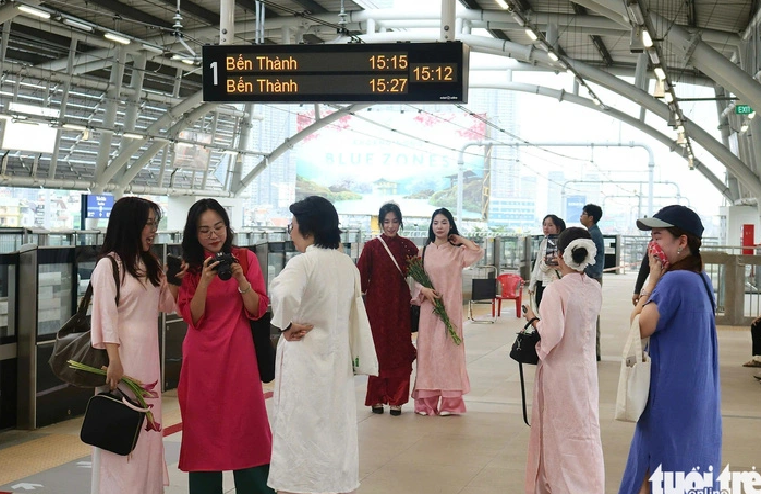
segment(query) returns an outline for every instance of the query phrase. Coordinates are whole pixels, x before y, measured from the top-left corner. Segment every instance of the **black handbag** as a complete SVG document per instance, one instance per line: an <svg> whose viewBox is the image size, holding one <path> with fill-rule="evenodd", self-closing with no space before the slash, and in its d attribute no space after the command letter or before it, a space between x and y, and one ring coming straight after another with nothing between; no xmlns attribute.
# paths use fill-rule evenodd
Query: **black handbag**
<svg viewBox="0 0 761 494"><path fill-rule="evenodd" d="M125 396L118 389L113 392L100 393L89 399L81 429L80 438L85 443L122 456L128 456L135 448L146 414L138 404Z"/></svg>
<svg viewBox="0 0 761 494"><path fill-rule="evenodd" d="M57 334L52 353L48 363L54 375L68 384L80 387L91 388L106 385L106 377L86 371L74 369L69 366L68 361L72 360L99 369L110 364L106 350L96 349L91 346L90 321L87 311L93 292L92 284L89 284L76 313L61 327ZM114 280L116 288L115 304L119 305L120 292L119 271L117 263L112 257L108 256L112 263Z"/></svg>
<svg viewBox="0 0 761 494"><path fill-rule="evenodd" d="M529 331L532 322L528 322L524 327L523 331L518 333L515 341L512 345L509 355L511 358L519 363L519 370L521 389L523 419L526 424L530 426L528 419L527 408L525 396L525 387L522 364L537 365L539 358L536 349L536 345L541 339L540 334L534 330Z"/></svg>
<svg viewBox="0 0 761 494"><path fill-rule="evenodd" d="M273 346L270 337L271 315L268 310L263 316L256 320L250 320L250 324L259 374L262 382L268 383L275 379L275 368L276 352ZM243 270L244 274L248 272L247 254L243 252L239 254L238 262Z"/></svg>
<svg viewBox="0 0 761 494"><path fill-rule="evenodd" d="M517 333L516 339L512 345L511 350L509 355L512 359L524 364L535 365L538 363L539 358L536 351L536 344L540 341L541 337L537 331L528 331L530 324L527 324L523 331Z"/></svg>
<svg viewBox="0 0 761 494"><path fill-rule="evenodd" d="M410 305L410 310L411 333L415 333L419 331L420 315L420 306L416 305Z"/></svg>
<svg viewBox="0 0 761 494"><path fill-rule="evenodd" d="M270 338L271 315L269 311L257 320L251 320L250 324L253 338L257 363L260 376L262 382L268 383L275 379L275 368L276 352Z"/></svg>

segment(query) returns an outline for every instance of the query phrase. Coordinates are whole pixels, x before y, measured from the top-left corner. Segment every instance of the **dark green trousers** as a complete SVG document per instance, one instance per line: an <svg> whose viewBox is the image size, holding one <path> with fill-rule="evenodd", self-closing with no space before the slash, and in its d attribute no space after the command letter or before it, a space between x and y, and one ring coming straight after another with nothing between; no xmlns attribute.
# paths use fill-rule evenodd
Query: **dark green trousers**
<svg viewBox="0 0 761 494"><path fill-rule="evenodd" d="M274 490L267 486L267 481L269 469L269 465L263 465L246 469L238 470L234 470L233 473L235 488L237 494L275 494ZM209 471L207 472L189 472L189 490L190 494L223 494L222 479L222 471Z"/></svg>

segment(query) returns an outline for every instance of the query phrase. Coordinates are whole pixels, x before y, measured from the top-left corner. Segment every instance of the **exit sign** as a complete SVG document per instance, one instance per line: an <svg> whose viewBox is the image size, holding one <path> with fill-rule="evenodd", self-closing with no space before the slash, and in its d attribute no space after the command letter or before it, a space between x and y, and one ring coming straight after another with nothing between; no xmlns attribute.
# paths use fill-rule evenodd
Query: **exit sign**
<svg viewBox="0 0 761 494"><path fill-rule="evenodd" d="M754 112L750 105L736 105L735 108L735 114L738 115L749 115Z"/></svg>

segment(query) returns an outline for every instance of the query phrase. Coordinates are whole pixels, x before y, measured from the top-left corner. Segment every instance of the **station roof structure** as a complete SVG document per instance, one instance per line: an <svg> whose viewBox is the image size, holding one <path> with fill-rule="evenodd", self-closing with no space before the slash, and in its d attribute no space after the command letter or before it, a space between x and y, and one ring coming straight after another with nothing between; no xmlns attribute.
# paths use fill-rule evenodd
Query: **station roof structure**
<svg viewBox="0 0 761 494"><path fill-rule="evenodd" d="M220 43L220 0L27 0L5 2L0 8L2 35L0 47L0 114L9 122L48 122L58 130L52 152L32 152L4 147L0 183L6 186L84 189L152 194L196 194L239 195L261 167L244 176L239 169L224 183L209 172L223 162L236 161L230 150L246 151L239 135L252 124L253 105L205 104L201 96L200 54L202 45ZM690 167L702 172L731 202L761 196L761 183L757 171L761 134L761 120L736 115L731 111L738 103L761 109L759 0L459 0L456 4L455 37L480 52L504 55L517 68L573 73L576 82L573 91L559 92L537 87L532 91L606 112L646 132L683 156ZM333 43L361 39L365 42L437 40L415 32L415 28L439 28L442 10L415 9L413 0L406 10L391 9L391 0L234 0L234 44L271 43ZM720 143L681 113L678 87L685 82L715 87L724 140ZM213 134L205 167L171 169L171 158L178 144L195 142L192 131ZM639 104L644 110L638 118L601 104L594 90L602 86ZM694 146L701 146L727 167L727 177L717 177L694 156ZM665 135L644 122L645 109L683 132L685 136ZM58 109L59 115L28 115L19 110L19 104ZM282 152L279 148L261 158L262 163L271 162ZM495 87L526 91L525 87L507 83ZM666 94L651 95L651 80ZM353 111L348 105L339 114Z"/></svg>

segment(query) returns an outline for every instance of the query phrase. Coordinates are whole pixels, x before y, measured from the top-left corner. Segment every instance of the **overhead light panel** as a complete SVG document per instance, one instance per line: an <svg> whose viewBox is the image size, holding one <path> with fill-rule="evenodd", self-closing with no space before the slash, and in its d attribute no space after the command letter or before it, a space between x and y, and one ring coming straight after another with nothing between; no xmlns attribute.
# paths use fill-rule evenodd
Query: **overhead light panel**
<svg viewBox="0 0 761 494"><path fill-rule="evenodd" d="M664 80L666 79L666 75L664 69L660 67L654 67L654 72L656 76L659 80Z"/></svg>
<svg viewBox="0 0 761 494"><path fill-rule="evenodd" d="M684 134L685 133L685 129L683 124L680 123L677 127L676 129L678 133Z"/></svg>
<svg viewBox="0 0 761 494"><path fill-rule="evenodd" d="M526 27L525 32L532 40L532 41L536 41L537 39L537 34L531 28L527 28Z"/></svg>
<svg viewBox="0 0 761 494"><path fill-rule="evenodd" d="M689 154L688 157L688 166L690 170L693 170L694 168L694 159L692 154Z"/></svg>
<svg viewBox="0 0 761 494"><path fill-rule="evenodd" d="M553 51L549 51L548 53L548 57L553 61L556 62L560 59L559 58Z"/></svg>
<svg viewBox="0 0 761 494"><path fill-rule="evenodd" d="M664 96L664 100L666 103L670 103L674 101L674 98L673 93L669 91L670 92L665 92Z"/></svg>
<svg viewBox="0 0 761 494"><path fill-rule="evenodd" d="M747 122L743 122L740 127L740 132L743 133L747 132L749 127Z"/></svg>
<svg viewBox="0 0 761 494"><path fill-rule="evenodd" d="M75 124L67 123L62 125L62 128L70 130L84 131L88 130L86 126Z"/></svg>
<svg viewBox="0 0 761 494"><path fill-rule="evenodd" d="M642 11L638 2L629 0L626 4L630 20L639 26L643 25L645 21Z"/></svg>
<svg viewBox="0 0 761 494"><path fill-rule="evenodd" d="M654 50L649 50L648 52L651 61L654 66L660 64L660 60L658 55L656 51Z"/></svg>
<svg viewBox="0 0 761 494"><path fill-rule="evenodd" d="M678 134L677 141L676 141L678 145L682 145L682 146L686 144L686 138L684 132L679 132Z"/></svg>
<svg viewBox="0 0 761 494"><path fill-rule="evenodd" d="M146 137L144 136L139 134L127 132L126 132L121 135L125 138L138 139L143 139Z"/></svg>
<svg viewBox="0 0 761 494"><path fill-rule="evenodd" d="M14 95L14 93L10 91L6 91L2 90L4 91L0 91L0 96L6 96L13 97Z"/></svg>
<svg viewBox="0 0 761 494"><path fill-rule="evenodd" d="M665 96L665 81L663 80L656 80L653 95L654 98L664 98Z"/></svg>
<svg viewBox="0 0 761 494"><path fill-rule="evenodd" d="M593 98L593 102L595 106L601 106L601 102L597 97Z"/></svg>
<svg viewBox="0 0 761 494"><path fill-rule="evenodd" d="M11 112L48 118L60 118L60 109L23 104L14 101L10 102L8 107Z"/></svg>
<svg viewBox="0 0 761 494"><path fill-rule="evenodd" d="M503 9L508 10L510 10L510 7L505 0L496 0L498 5Z"/></svg>
<svg viewBox="0 0 761 494"><path fill-rule="evenodd" d="M108 33L103 34L105 38L120 44L127 45L128 45L132 42L129 38L113 33L108 32Z"/></svg>
<svg viewBox="0 0 761 494"><path fill-rule="evenodd" d="M93 32L94 28L87 24L68 18L63 18L63 24L68 26L74 28L87 32Z"/></svg>
<svg viewBox="0 0 761 494"><path fill-rule="evenodd" d="M649 32L647 28L642 28L642 41L643 45L647 48L649 48L653 46L653 42Z"/></svg>
<svg viewBox="0 0 761 494"><path fill-rule="evenodd" d="M144 43L143 42L142 47L145 51L150 52L156 54L163 54L164 50L160 47L155 45Z"/></svg>
<svg viewBox="0 0 761 494"><path fill-rule="evenodd" d="M512 16L518 25L522 27L525 25L525 21L524 20L520 15L513 11Z"/></svg>
<svg viewBox="0 0 761 494"><path fill-rule="evenodd" d="M32 7L25 5L18 5L17 8L21 11L29 15L40 18L45 19L50 19L51 16L48 12Z"/></svg>
<svg viewBox="0 0 761 494"><path fill-rule="evenodd" d="M754 111L749 114L748 114L747 118L750 120L751 120L756 116L756 112ZM0 92L1 95L3 93L1 92Z"/></svg>

